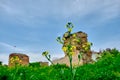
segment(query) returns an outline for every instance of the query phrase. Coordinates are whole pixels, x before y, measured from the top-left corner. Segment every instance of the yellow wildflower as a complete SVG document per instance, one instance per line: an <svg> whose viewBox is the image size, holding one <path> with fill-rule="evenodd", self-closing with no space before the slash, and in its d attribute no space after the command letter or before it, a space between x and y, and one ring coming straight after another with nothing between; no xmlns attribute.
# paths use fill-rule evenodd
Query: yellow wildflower
<svg viewBox="0 0 120 80"><path fill-rule="evenodd" d="M75 39L73 39L73 41L78 41Z"/></svg>
<svg viewBox="0 0 120 80"><path fill-rule="evenodd" d="M64 37L63 40L66 40Z"/></svg>
<svg viewBox="0 0 120 80"><path fill-rule="evenodd" d="M74 48L70 47L70 51L74 50L72 49Z"/></svg>
<svg viewBox="0 0 120 80"><path fill-rule="evenodd" d="M85 44L81 46L84 48L87 46Z"/></svg>
<svg viewBox="0 0 120 80"><path fill-rule="evenodd" d="M72 28L68 28L68 31L71 32L72 30Z"/></svg>
<svg viewBox="0 0 120 80"><path fill-rule="evenodd" d="M22 61L23 60L19 60L20 64Z"/></svg>
<svg viewBox="0 0 120 80"><path fill-rule="evenodd" d="M72 46L72 49L75 50L76 48L76 46Z"/></svg>
<svg viewBox="0 0 120 80"><path fill-rule="evenodd" d="M42 53L43 56L47 56L48 55L48 51L46 51Z"/></svg>
<svg viewBox="0 0 120 80"><path fill-rule="evenodd" d="M76 37L76 34L71 35L74 37Z"/></svg>
<svg viewBox="0 0 120 80"><path fill-rule="evenodd" d="M67 52L67 47L63 47L62 50L65 52Z"/></svg>
<svg viewBox="0 0 120 80"><path fill-rule="evenodd" d="M87 47L85 47L84 50L87 51L90 49Z"/></svg>
<svg viewBox="0 0 120 80"><path fill-rule="evenodd" d="M17 56L15 60L19 60L19 58Z"/></svg>
<svg viewBox="0 0 120 80"><path fill-rule="evenodd" d="M73 52L69 52L69 55L73 55L75 53Z"/></svg>

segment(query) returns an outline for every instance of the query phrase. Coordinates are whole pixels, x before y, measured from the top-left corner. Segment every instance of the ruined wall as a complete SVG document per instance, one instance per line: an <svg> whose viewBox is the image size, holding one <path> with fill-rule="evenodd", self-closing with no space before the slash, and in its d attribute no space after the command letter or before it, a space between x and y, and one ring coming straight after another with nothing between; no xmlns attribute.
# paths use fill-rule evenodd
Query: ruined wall
<svg viewBox="0 0 120 80"><path fill-rule="evenodd" d="M29 63L29 57L25 54L17 53L13 53L9 55L9 66L22 65L28 65Z"/></svg>
<svg viewBox="0 0 120 80"><path fill-rule="evenodd" d="M81 31L68 35L67 31L63 36L63 38L62 38L64 42L63 47L69 44L73 45L71 46L76 46L75 54L71 57L73 58L72 64L74 65L78 65L78 56L79 52L83 52L85 54L81 55L83 56L80 62L80 65L83 64L90 62L91 60L92 53L90 49L89 48L86 52L84 49L84 46L82 45L86 45L88 42L87 38L87 34ZM56 64L56 63L65 64L69 65L69 60L67 56L67 54L68 53L64 52L65 53L65 57L55 60L52 62Z"/></svg>
<svg viewBox="0 0 120 80"><path fill-rule="evenodd" d="M63 36L63 40L64 42L63 47L69 44L74 45L72 46L76 46L76 50L79 51L78 53L76 53L77 55L80 51L83 51L83 47L82 46L87 43L87 34L83 32L79 31L79 32L71 34L70 36L65 36L66 34L66 32ZM66 56L66 53L65 54Z"/></svg>
<svg viewBox="0 0 120 80"><path fill-rule="evenodd" d="M40 62L40 66L49 66L49 63L47 62Z"/></svg>

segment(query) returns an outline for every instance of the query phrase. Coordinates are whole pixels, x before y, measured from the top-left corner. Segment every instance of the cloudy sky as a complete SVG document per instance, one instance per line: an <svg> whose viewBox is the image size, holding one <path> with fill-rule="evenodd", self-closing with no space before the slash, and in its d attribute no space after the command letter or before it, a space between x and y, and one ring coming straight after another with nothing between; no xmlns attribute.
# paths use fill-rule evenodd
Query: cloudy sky
<svg viewBox="0 0 120 80"><path fill-rule="evenodd" d="M120 0L0 0L0 61L1 61L7 65L8 61L9 54L15 52L20 53L24 53L30 56L30 60L31 62L36 61L46 61L46 60L41 54L43 51L48 50L53 58L58 58L64 56L64 54L61 49L62 45L56 42L56 37L58 36L62 36L64 32L68 31L64 27L68 21L73 23L75 27L74 26L73 32L82 31L87 33L88 35L88 40L93 43L92 50L97 51L107 48L116 48L120 50Z"/></svg>

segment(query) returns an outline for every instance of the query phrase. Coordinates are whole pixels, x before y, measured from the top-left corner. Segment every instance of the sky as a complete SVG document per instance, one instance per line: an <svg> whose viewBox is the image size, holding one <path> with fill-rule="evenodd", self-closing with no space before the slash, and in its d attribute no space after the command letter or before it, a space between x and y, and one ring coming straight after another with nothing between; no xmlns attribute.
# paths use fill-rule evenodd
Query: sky
<svg viewBox="0 0 120 80"><path fill-rule="evenodd" d="M27 54L30 58L30 62L43 61L48 61L41 55L44 51L48 50L51 55L52 59L54 59L59 58L65 56L61 48L63 46L56 41L56 37L61 36L62 38L62 35L68 30L64 27L67 23L68 22L72 22L74 25L73 33L75 32L82 31L88 34L88 41L93 43L93 46L90 48L94 51L97 51L102 50L108 48L116 48L120 51L120 0L0 0L0 59L4 64L8 64L8 60L9 54L14 53L22 53Z"/></svg>

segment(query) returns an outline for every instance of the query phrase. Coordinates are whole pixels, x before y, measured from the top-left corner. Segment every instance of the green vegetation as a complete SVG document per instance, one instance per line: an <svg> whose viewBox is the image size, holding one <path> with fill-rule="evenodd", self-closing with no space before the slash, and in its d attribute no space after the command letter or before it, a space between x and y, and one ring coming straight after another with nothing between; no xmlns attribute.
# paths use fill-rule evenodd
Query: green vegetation
<svg viewBox="0 0 120 80"><path fill-rule="evenodd" d="M40 67L40 65L41 67L40 62L32 62L34 63L29 63L29 67Z"/></svg>
<svg viewBox="0 0 120 80"><path fill-rule="evenodd" d="M42 53L43 57L44 55L46 59L53 65L53 63L51 59L51 57L48 51L45 51Z"/></svg>
<svg viewBox="0 0 120 80"><path fill-rule="evenodd" d="M90 64L86 64L82 66L79 66L75 68L76 70L76 72L74 76L74 80L120 80L120 68L119 70L120 64L120 52L118 50L114 49L113 49L109 51L106 50L101 53L101 55L102 57L96 62ZM68 66L67 68L67 66L63 64L64 65L56 64L58 65L53 65L44 67L40 67L22 66L9 67L5 66L0 66L0 80L71 80L71 74L69 68Z"/></svg>
<svg viewBox="0 0 120 80"><path fill-rule="evenodd" d="M2 65L2 62L0 60L0 65Z"/></svg>

